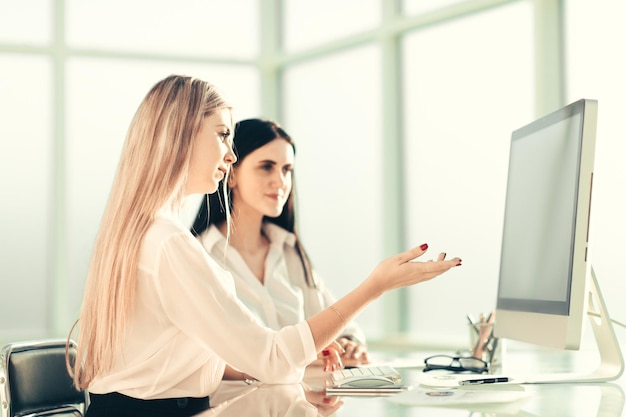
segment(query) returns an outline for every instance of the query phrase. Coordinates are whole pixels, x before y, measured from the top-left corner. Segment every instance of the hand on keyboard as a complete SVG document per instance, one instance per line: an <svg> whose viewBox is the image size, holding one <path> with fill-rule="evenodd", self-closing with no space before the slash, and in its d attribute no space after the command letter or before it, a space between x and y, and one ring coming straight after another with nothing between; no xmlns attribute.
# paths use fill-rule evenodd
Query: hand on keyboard
<svg viewBox="0 0 626 417"><path fill-rule="evenodd" d="M318 358L322 359L323 365L323 370L327 372L331 372L340 369L344 368L341 356L344 351L343 347L336 341L333 341L330 345L326 347L323 351L318 354Z"/></svg>
<svg viewBox="0 0 626 417"><path fill-rule="evenodd" d="M370 361L366 346L355 340L353 340L347 337L341 337L336 340L342 347L344 351L341 358L343 362L344 366L357 366L364 365L370 363Z"/></svg>

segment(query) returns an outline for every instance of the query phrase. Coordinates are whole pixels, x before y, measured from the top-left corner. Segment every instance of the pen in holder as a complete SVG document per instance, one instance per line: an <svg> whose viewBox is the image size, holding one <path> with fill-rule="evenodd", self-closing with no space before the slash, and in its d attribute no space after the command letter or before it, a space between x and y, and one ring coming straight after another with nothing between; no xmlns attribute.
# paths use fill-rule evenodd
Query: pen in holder
<svg viewBox="0 0 626 417"><path fill-rule="evenodd" d="M487 315L481 314L479 320L474 320L468 315L470 338L470 342L469 349L472 356L481 359L489 364L490 370L502 364L502 346L498 338L494 337L495 311Z"/></svg>

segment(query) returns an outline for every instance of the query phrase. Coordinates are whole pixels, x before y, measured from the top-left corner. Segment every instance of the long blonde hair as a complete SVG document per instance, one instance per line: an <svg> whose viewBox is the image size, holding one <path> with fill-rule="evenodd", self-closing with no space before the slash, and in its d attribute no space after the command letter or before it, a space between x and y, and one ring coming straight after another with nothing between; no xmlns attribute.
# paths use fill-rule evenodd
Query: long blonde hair
<svg viewBox="0 0 626 417"><path fill-rule="evenodd" d="M218 90L210 83L187 76L172 75L157 83L148 93L139 107L130 125L118 168L96 240L93 256L89 267L82 307L79 319L78 355L73 365L74 384L79 389L86 389L95 377L110 368L115 353L121 348L129 317L132 312L139 252L142 241L158 210L165 205L178 206L183 198L193 141L203 119L224 108L231 109Z"/></svg>

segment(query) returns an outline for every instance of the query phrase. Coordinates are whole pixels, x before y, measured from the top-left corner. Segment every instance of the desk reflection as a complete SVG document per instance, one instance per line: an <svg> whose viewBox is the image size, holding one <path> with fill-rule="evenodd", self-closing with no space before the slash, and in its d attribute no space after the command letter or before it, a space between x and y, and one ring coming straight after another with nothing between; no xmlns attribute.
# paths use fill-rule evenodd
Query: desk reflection
<svg viewBox="0 0 626 417"><path fill-rule="evenodd" d="M523 408L529 416L573 416L622 417L624 412L625 396L621 386L614 383L571 383L567 384L551 384L525 385L526 389L531 392L532 396Z"/></svg>
<svg viewBox="0 0 626 417"><path fill-rule="evenodd" d="M335 417L358 415L362 417L371 417L381 415L399 417L429 416L452 417L592 417L624 417L625 394L621 386L613 383L599 383L595 384L526 384L521 387L530 395L517 401L498 403L488 403L456 404L436 406L429 406L419 402L416 395L414 401L410 400L411 392L364 404L360 398L344 398L344 404ZM416 388L413 394L418 394L420 388Z"/></svg>
<svg viewBox="0 0 626 417"><path fill-rule="evenodd" d="M584 417L623 417L625 397L621 386L613 383L581 384L529 384L522 387L531 395L523 401L483 404L457 404L449 406L429 406L395 396L387 397L328 397L321 391L312 389L306 384L280 385L270 385L260 384L248 386L240 382L230 382L222 385L211 401L214 407L197 417L210 417L214 416L227 417L265 416L270 417L343 417L359 415L359 417L380 416L409 417L425 415L447 417L455 416L464 417ZM419 389L417 386L413 394L418 394ZM409 392L401 395L410 396Z"/></svg>
<svg viewBox="0 0 626 417"><path fill-rule="evenodd" d="M335 414L343 403L339 397L327 397L323 391L313 391L300 384L271 385L265 384L246 385L240 382L228 382L223 383L211 399L213 408L197 415L197 417L211 417L215 416L228 417L262 416L273 417L328 417Z"/></svg>

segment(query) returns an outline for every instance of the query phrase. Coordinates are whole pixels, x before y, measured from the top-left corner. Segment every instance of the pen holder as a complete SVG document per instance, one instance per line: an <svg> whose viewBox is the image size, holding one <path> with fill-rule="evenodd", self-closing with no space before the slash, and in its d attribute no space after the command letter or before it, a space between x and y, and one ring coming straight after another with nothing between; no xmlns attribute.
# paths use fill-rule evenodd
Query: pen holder
<svg viewBox="0 0 626 417"><path fill-rule="evenodd" d="M470 355L477 358L481 359L489 364L491 370L495 367L502 365L502 344L500 340L493 335L494 323L478 322L468 324L469 328L470 342L469 347Z"/></svg>

